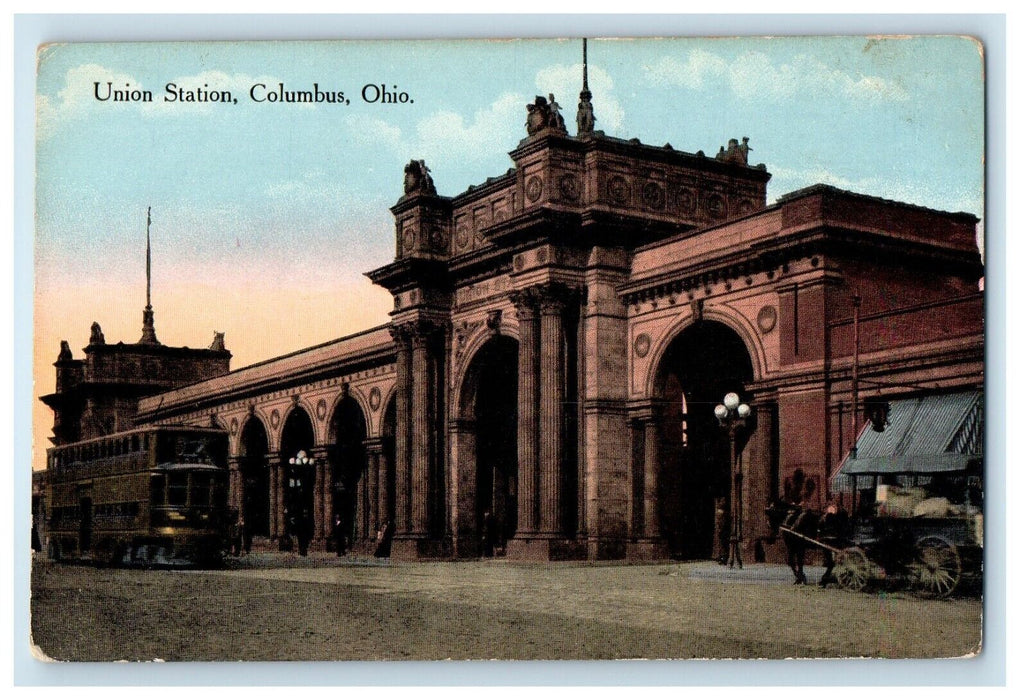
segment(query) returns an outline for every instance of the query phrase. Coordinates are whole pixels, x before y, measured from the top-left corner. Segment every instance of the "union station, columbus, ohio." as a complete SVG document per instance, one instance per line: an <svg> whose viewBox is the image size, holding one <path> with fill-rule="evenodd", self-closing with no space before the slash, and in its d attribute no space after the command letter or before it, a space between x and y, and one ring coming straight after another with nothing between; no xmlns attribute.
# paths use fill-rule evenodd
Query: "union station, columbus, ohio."
<svg viewBox="0 0 1027 700"><path fill-rule="evenodd" d="M528 104L527 135L510 154L514 167L456 196L439 195L423 162L411 161L395 206L395 260L366 274L395 297L388 324L234 371L220 336L209 349L172 348L159 343L149 305L138 344L108 344L96 324L82 360L65 343L57 362L57 391L42 398L55 412L54 443L63 444L141 425L180 424L219 426L230 435L230 498L258 542L271 547L304 517L318 547L331 546L332 524L340 514L357 551L370 551L380 525L394 521L393 556L411 559L478 557L487 513L499 554L515 560L721 558L727 517L741 515L741 551L747 562L765 552L765 506L799 479L821 504L831 498L832 479L875 408L910 399L955 397L983 387L983 270L971 214L943 212L818 185L766 202L767 169L750 163L748 141L732 139L715 156L609 137L595 128L586 80L571 135L551 97ZM752 408L736 440L738 477L733 479L731 435L713 413L731 391Z"/></svg>

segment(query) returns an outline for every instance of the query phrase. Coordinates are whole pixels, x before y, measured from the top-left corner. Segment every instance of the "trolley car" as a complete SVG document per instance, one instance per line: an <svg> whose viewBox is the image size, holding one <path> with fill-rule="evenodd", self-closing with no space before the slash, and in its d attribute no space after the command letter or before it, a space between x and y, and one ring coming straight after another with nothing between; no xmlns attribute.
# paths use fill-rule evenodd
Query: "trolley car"
<svg viewBox="0 0 1027 700"><path fill-rule="evenodd" d="M222 559L227 539L228 442L225 432L210 428L166 426L132 430L48 449L47 488L48 525L46 546L49 557L56 561L83 561L106 565L130 564L153 565L216 564Z"/></svg>

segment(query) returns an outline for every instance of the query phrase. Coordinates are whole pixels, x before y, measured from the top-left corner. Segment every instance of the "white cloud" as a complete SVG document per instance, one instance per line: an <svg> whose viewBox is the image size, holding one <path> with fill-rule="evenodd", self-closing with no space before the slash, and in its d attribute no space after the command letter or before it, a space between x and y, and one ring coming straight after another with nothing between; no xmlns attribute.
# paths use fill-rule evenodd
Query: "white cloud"
<svg viewBox="0 0 1027 700"><path fill-rule="evenodd" d="M476 111L472 119L466 120L463 115L450 111L437 112L420 121L417 126L417 140L422 151L443 157L452 154L471 156L484 149L495 149L496 134L509 125L523 123L526 102L522 96L511 93L504 93L486 108Z"/></svg>
<svg viewBox="0 0 1027 700"><path fill-rule="evenodd" d="M982 191L943 192L931 187L929 183L918 183L891 178L879 177L847 178L820 166L806 169L795 169L768 164L768 169L773 175L772 188L776 192L768 196L768 200L772 201L781 195L816 184L826 184L857 193L948 211L961 211L980 215L983 205L983 195Z"/></svg>
<svg viewBox="0 0 1027 700"><path fill-rule="evenodd" d="M66 72L63 86L52 99L46 95L38 95L36 100L37 116L37 134L39 138L47 138L61 122L85 116L89 109L106 103L98 101L95 96L96 82L105 88L108 81L116 89L122 89L127 85L129 89L144 89L140 82L132 76L124 73L117 73L97 64L84 64L70 69Z"/></svg>
<svg viewBox="0 0 1027 700"><path fill-rule="evenodd" d="M131 74L116 72L97 64L83 64L70 69L65 73L63 85L55 96L38 95L36 100L37 114L37 131L40 138L47 138L61 123L94 114L99 110L124 109L138 110L140 114L148 116L191 114L225 108L214 102L165 102L165 85L170 82L183 89L217 91L228 90L237 101L250 100L249 90L256 83L263 83L272 89L282 80L269 76L252 76L244 74L229 74L219 71L204 71L193 75L177 77L158 84L144 84ZM108 90L149 91L152 102L118 102L97 99L97 90L102 97L108 95ZM309 86L287 86L286 89L309 89ZM313 107L302 103L299 107Z"/></svg>
<svg viewBox="0 0 1027 700"><path fill-rule="evenodd" d="M644 65L642 69L647 78L651 83L697 90L702 88L708 78L718 78L724 74L727 68L727 63L721 58L709 52L699 49L694 49L689 53L687 61L671 56L664 56L656 63L652 65Z"/></svg>
<svg viewBox="0 0 1027 700"><path fill-rule="evenodd" d="M809 97L827 97L840 95L851 99L901 101L909 99L909 94L901 84L878 76L855 74L833 68L809 55L797 55L786 63L775 64L765 53L753 51L748 52L729 62L710 52L700 49L692 49L685 60L671 56L665 56L653 65L644 67L643 71L649 81L654 84L698 90L726 81L734 94L743 99L765 98L783 100L802 95Z"/></svg>

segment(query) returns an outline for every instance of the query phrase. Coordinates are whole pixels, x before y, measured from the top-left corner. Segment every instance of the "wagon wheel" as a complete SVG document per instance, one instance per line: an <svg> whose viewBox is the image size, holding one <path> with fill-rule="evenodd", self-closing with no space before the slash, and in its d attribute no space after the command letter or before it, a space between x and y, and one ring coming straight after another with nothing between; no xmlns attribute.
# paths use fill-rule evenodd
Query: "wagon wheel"
<svg viewBox="0 0 1027 700"><path fill-rule="evenodd" d="M871 564L864 551L858 547L850 547L836 554L835 559L834 576L841 587L857 592L863 590L870 581L872 570Z"/></svg>
<svg viewBox="0 0 1027 700"><path fill-rule="evenodd" d="M961 560L957 549L949 542L939 537L925 537L917 543L915 560L911 568L912 585L920 595L942 598L953 592L959 583L961 572Z"/></svg>

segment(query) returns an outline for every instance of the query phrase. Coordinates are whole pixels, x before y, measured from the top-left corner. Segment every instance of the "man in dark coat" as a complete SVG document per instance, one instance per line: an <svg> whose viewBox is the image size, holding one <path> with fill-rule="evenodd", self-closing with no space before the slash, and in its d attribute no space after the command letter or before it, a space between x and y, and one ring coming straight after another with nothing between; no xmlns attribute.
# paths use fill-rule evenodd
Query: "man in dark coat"
<svg viewBox="0 0 1027 700"><path fill-rule="evenodd" d="M395 531L395 525L393 520L389 519L382 528L379 534L379 540L374 555L377 558L389 558L391 555L391 547L392 541Z"/></svg>

